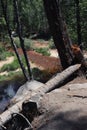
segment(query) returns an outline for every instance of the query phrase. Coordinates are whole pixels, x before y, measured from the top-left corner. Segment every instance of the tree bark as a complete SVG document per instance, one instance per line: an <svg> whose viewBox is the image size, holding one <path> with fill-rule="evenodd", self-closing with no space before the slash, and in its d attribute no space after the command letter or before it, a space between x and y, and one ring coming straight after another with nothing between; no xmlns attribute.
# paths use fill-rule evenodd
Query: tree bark
<svg viewBox="0 0 87 130"><path fill-rule="evenodd" d="M4 125L7 121L9 121L12 117L11 115L14 113L18 113L22 111L22 104L26 101L35 96L38 95L42 96L43 95L49 91L53 89L62 82L64 81L77 70L79 69L81 65L79 64L72 66L68 68L59 74L55 76L55 77L49 80L48 82L41 86L41 84L40 86L38 82L36 85L35 90L31 91L31 90L32 89L28 90L28 93L23 95L23 93L20 94L20 98L22 96L21 100L18 101L20 102L18 102L11 107L0 115L0 126ZM32 84L33 85L34 80L33 82L32 80L30 83L32 82ZM31 85L30 89L31 88L33 87Z"/></svg>
<svg viewBox="0 0 87 130"><path fill-rule="evenodd" d="M17 0L13 0L14 8L16 17L14 18L16 18L17 26L17 30L20 42L21 48L22 48L25 59L26 64L28 69L28 80L31 80L32 79L32 75L30 67L30 62L29 64L28 58L25 47L24 42L24 38L23 40L21 29L22 31L21 26L21 24L19 16L18 3L18 1Z"/></svg>
<svg viewBox="0 0 87 130"><path fill-rule="evenodd" d="M47 17L50 29L53 37L54 43L58 51L60 57L61 63L64 69L71 65L73 61L74 57L74 55L71 48L71 44L72 44L70 39L68 35L66 25L61 13L60 7L59 0L43 0L44 4L45 10Z"/></svg>

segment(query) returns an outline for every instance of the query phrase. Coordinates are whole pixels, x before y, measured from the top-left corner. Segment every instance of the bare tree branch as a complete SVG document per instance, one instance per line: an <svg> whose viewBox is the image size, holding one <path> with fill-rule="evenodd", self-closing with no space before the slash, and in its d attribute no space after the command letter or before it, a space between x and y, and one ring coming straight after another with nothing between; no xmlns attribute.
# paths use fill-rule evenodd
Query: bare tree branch
<svg viewBox="0 0 87 130"><path fill-rule="evenodd" d="M21 26L19 15L18 5L18 1L17 0L13 0L15 12L17 25L17 29L20 42L21 47L23 51L25 59L28 69L29 74L28 81L30 77L30 81L32 79L32 75L29 62L28 59L26 51L24 44L24 38L23 40L21 29L22 31Z"/></svg>

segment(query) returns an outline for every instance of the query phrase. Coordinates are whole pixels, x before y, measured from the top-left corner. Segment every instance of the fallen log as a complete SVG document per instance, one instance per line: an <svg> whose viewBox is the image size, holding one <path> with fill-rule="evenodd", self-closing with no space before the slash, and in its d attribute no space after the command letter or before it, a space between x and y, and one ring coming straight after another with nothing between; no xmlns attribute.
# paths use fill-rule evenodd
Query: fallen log
<svg viewBox="0 0 87 130"><path fill-rule="evenodd" d="M72 66L71 66L66 69L62 72L58 74L53 78L46 83L45 84L44 86L40 88L40 90L41 92L46 93L52 90L57 86L62 83L71 75L81 67L81 64L77 64Z"/></svg>
<svg viewBox="0 0 87 130"><path fill-rule="evenodd" d="M2 126L8 121L12 118L12 114L14 113L18 113L22 111L22 105L25 101L29 101L33 97L34 100L34 96L36 100L36 95L42 96L43 95L48 92L52 89L54 89L56 85L58 85L71 75L81 67L81 64L78 64L71 66L59 74L58 74L54 77L48 81L48 82L43 85L42 85L38 83L36 85L40 87L36 87L36 89L32 91L30 89L26 95L25 93L23 97L23 92L22 95L20 94L20 98L22 96L23 98L20 99L22 100L20 100L15 104L9 108L7 109L9 110L7 110L0 115L0 126ZM33 82L36 83L34 82L36 81L31 81L30 83L32 82L33 85Z"/></svg>

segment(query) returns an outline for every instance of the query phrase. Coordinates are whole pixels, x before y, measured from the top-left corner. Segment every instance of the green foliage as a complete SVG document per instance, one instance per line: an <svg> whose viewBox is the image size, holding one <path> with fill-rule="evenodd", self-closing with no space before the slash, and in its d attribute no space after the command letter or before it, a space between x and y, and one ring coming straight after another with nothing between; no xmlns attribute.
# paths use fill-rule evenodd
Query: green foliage
<svg viewBox="0 0 87 130"><path fill-rule="evenodd" d="M19 47L20 49L20 42L18 37L14 38L14 41L18 49Z"/></svg>
<svg viewBox="0 0 87 130"><path fill-rule="evenodd" d="M0 72L9 71L7 72L12 71L13 71L19 68L20 67L17 59L15 58L13 62L9 64L5 64L0 70Z"/></svg>
<svg viewBox="0 0 87 130"><path fill-rule="evenodd" d="M33 76L35 80L40 80L42 76L42 71L41 70L37 68L33 68L32 71ZM37 75L38 75L38 76L37 77Z"/></svg>
<svg viewBox="0 0 87 130"><path fill-rule="evenodd" d="M3 10L1 5L1 1L0 4L0 31L1 29L0 34L0 40L4 42L7 40L5 38L8 33L5 19L4 20ZM13 16L14 18L13 9L13 2L10 0L8 0L7 3L7 8L3 9L6 11L8 20L9 22L10 28L12 31L14 27L13 18L14 20ZM3 1L4 4L6 4L6 1Z"/></svg>
<svg viewBox="0 0 87 130"><path fill-rule="evenodd" d="M4 75L0 75L0 81L4 81L4 80L8 79L8 76Z"/></svg>
<svg viewBox="0 0 87 130"><path fill-rule="evenodd" d="M48 23L46 18L44 9L43 2L42 0L19 0L18 2L20 15L22 27L23 32L23 36L26 37L27 35L27 37L35 33L42 32L47 32L48 28L49 28ZM61 3L62 13L64 17L68 27L68 31L71 38L73 42L73 43L77 43L77 39L76 20L75 3L75 1L70 1L62 0ZM87 41L87 0L83 0L83 1L80 0L80 9L81 19L82 37L82 44L83 42L86 47L87 45L86 46ZM15 19L15 13L13 7L13 2L12 0L8 0L7 7L8 5L7 12L9 21L11 29L12 30L16 30L17 25ZM5 36L7 35L7 30L5 21L3 16L1 4L0 5L0 28L2 31L0 33L0 38L2 41L5 40ZM31 48L29 44L28 45L28 39L25 39L25 43L28 48ZM19 48L19 44L17 39L17 45ZM31 41L29 42L30 44L31 42Z"/></svg>
<svg viewBox="0 0 87 130"><path fill-rule="evenodd" d="M24 42L25 46L26 50L30 50L33 49L33 41L30 39L25 38L25 40L24 41L26 42Z"/></svg>
<svg viewBox="0 0 87 130"><path fill-rule="evenodd" d="M1 44L0 49L0 54L4 52L5 50L5 49Z"/></svg>
<svg viewBox="0 0 87 130"><path fill-rule="evenodd" d="M4 44L9 44L7 45L11 46L10 41L9 35L8 34L4 36L4 42L3 40Z"/></svg>
<svg viewBox="0 0 87 130"><path fill-rule="evenodd" d="M48 26L47 21L45 14L45 13L42 0L26 0L26 2L23 0L21 1L19 1L19 7L21 14L21 19L22 25L24 25L25 32L27 33L31 33L41 31L46 30Z"/></svg>
<svg viewBox="0 0 87 130"><path fill-rule="evenodd" d="M12 56L14 54L10 52L2 52L4 53L0 54L0 60L6 60L6 58Z"/></svg>
<svg viewBox="0 0 87 130"><path fill-rule="evenodd" d="M30 50L33 49L33 41L30 39L25 38L24 41L25 48L26 50ZM14 38L14 40L16 44L17 48L20 48L20 42L18 37Z"/></svg>
<svg viewBox="0 0 87 130"><path fill-rule="evenodd" d="M18 70L16 69L20 68L20 66L17 58L15 57L13 62L8 64L3 65L1 69L0 68L0 72L8 71L7 72ZM25 60L23 56L21 56L21 60L25 67L26 67L26 65Z"/></svg>
<svg viewBox="0 0 87 130"><path fill-rule="evenodd" d="M46 83L52 76L50 73L44 70L41 70L37 68L33 68L32 71L34 79L44 83ZM37 77L37 75L38 75L38 76Z"/></svg>
<svg viewBox="0 0 87 130"><path fill-rule="evenodd" d="M8 74L6 75L0 75L0 82L5 81L10 81L8 80L12 81L13 80L14 82L15 78L17 79L18 78L19 79L21 77L25 78L24 77L22 71L18 71L18 72L13 73L15 72L8 72ZM21 81L22 80L20 80L20 81Z"/></svg>
<svg viewBox="0 0 87 130"><path fill-rule="evenodd" d="M51 40L50 38L49 45L50 50L51 49L55 49L56 48L54 43L52 38Z"/></svg>
<svg viewBox="0 0 87 130"><path fill-rule="evenodd" d="M35 51L42 54L42 55L46 56L50 56L50 53L48 48L35 48Z"/></svg>
<svg viewBox="0 0 87 130"><path fill-rule="evenodd" d="M6 47L0 46L0 62L2 60L6 60L6 58L14 55L12 52L8 52L5 48Z"/></svg>
<svg viewBox="0 0 87 130"><path fill-rule="evenodd" d="M73 43L77 43L77 29L76 14L75 5L75 1L67 1L65 0L61 2L61 4L62 12L68 27L68 32L73 42ZM81 26L82 40L82 44L83 42L86 47L87 45L86 46L87 41L87 30L86 32L87 28L87 0L80 1L80 0L79 1L80 3L80 10L81 22Z"/></svg>

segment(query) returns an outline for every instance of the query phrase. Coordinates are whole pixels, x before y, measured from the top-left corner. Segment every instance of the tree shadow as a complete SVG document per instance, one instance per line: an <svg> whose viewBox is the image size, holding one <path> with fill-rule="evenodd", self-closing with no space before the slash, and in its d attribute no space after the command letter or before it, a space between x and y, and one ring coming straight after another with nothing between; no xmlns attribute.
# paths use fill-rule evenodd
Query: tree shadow
<svg viewBox="0 0 87 130"><path fill-rule="evenodd" d="M53 115L54 116L50 118L52 119L46 119L50 117L44 117L45 119L45 123L43 119L43 121L39 128L36 130L87 130L87 115L82 116L80 115L80 111L69 111L65 112L61 112L57 114Z"/></svg>

